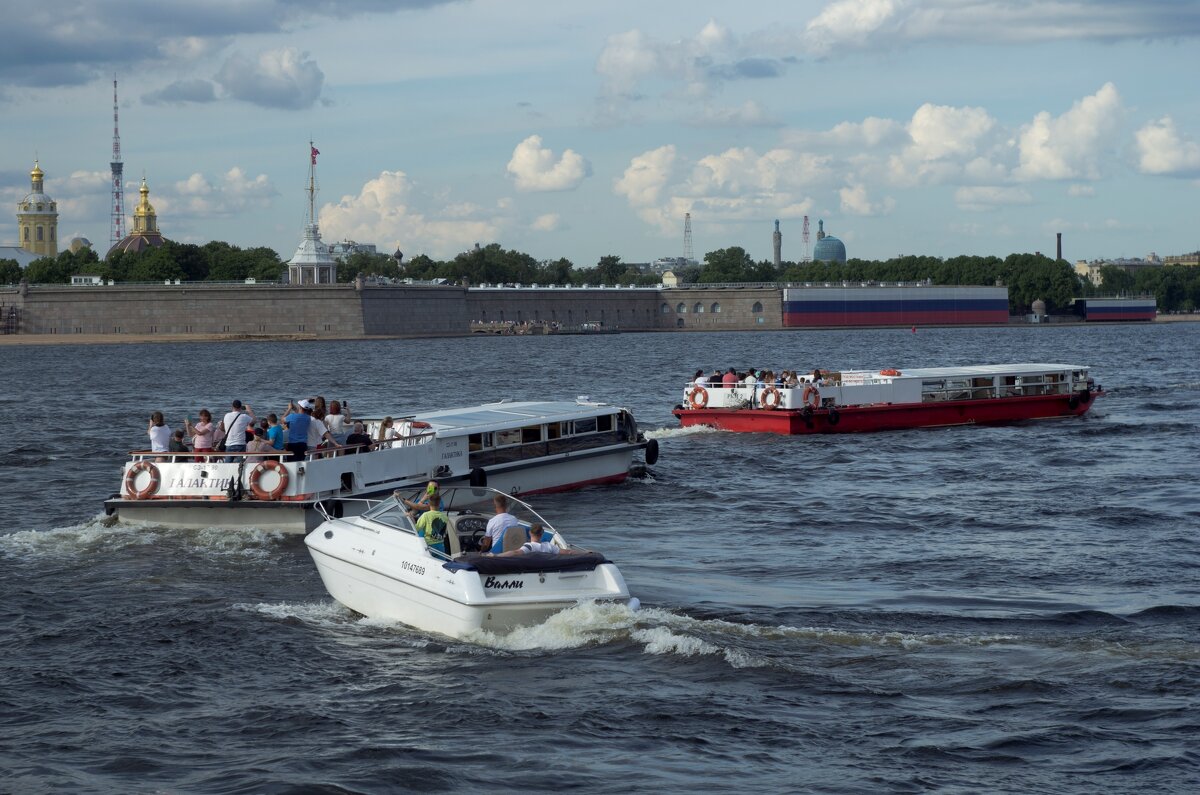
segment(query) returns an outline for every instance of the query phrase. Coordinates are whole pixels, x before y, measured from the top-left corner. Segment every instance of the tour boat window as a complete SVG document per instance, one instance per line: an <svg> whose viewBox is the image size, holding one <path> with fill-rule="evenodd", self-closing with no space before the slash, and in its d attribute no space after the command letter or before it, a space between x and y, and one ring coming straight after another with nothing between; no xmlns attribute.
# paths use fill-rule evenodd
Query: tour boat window
<svg viewBox="0 0 1200 795"><path fill-rule="evenodd" d="M614 415L604 415L597 418L597 429L601 432L609 432L613 430L613 421Z"/></svg>
<svg viewBox="0 0 1200 795"><path fill-rule="evenodd" d="M542 441L541 425L529 426L521 428L521 441L525 444L534 443Z"/></svg>
<svg viewBox="0 0 1200 795"><path fill-rule="evenodd" d="M563 434L563 423L559 423L548 423L546 429L547 439L552 440L560 438Z"/></svg>
<svg viewBox="0 0 1200 795"><path fill-rule="evenodd" d="M577 435L587 433L594 433L597 428L596 418L576 419L573 424L573 433Z"/></svg>
<svg viewBox="0 0 1200 795"><path fill-rule="evenodd" d="M497 431L495 434L496 440L496 447L500 447L516 445L520 444L522 440L522 432L520 428Z"/></svg>
<svg viewBox="0 0 1200 795"><path fill-rule="evenodd" d="M486 449L493 446L492 434L490 433L478 433L470 434L468 438L469 442L469 451L476 451Z"/></svg>

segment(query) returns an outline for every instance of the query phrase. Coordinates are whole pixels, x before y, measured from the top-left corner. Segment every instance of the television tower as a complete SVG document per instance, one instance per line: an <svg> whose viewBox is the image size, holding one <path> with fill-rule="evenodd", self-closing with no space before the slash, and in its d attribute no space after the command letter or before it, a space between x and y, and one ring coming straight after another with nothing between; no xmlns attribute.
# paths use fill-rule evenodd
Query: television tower
<svg viewBox="0 0 1200 795"><path fill-rule="evenodd" d="M807 215L804 215L803 222L802 237L804 249L803 262L807 263L811 261L809 251L810 236L809 219Z"/></svg>
<svg viewBox="0 0 1200 795"><path fill-rule="evenodd" d="M684 223L684 241L683 258L686 264L690 264L694 258L693 253L692 232L690 212L686 212Z"/></svg>
<svg viewBox="0 0 1200 795"><path fill-rule="evenodd" d="M121 155L118 120L117 81L114 76L114 109L113 113L114 129L111 166L112 184L112 210L110 240L110 246L114 245L125 237L123 207L123 164Z"/></svg>

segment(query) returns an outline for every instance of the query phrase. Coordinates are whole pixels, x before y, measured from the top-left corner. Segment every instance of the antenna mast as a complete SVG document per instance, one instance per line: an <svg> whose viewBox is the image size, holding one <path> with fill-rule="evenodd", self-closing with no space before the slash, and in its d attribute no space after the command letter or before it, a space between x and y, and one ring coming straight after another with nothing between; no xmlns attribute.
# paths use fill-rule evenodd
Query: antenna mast
<svg viewBox="0 0 1200 795"><path fill-rule="evenodd" d="M308 220L309 225L315 224L315 167L319 151L315 147L310 139L310 178L308 190L309 197Z"/></svg>
<svg viewBox="0 0 1200 795"><path fill-rule="evenodd" d="M118 120L117 80L114 75L114 102L113 111L114 129L111 166L112 186L112 200L110 246L114 245L124 238L125 234L123 207L123 165L121 153Z"/></svg>
<svg viewBox="0 0 1200 795"><path fill-rule="evenodd" d="M689 264L694 258L693 254L692 231L690 212L685 212L684 233L683 256L685 264Z"/></svg>

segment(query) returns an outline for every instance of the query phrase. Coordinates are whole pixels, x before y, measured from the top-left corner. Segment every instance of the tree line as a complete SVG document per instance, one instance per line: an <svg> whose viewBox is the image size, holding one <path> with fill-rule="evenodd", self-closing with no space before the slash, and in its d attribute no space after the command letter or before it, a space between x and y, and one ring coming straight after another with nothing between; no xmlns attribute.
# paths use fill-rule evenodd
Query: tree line
<svg viewBox="0 0 1200 795"><path fill-rule="evenodd" d="M1036 299L1044 299L1050 312L1064 312L1074 297L1154 294L1160 312L1193 311L1200 306L1200 267L1177 265L1144 268L1131 275L1117 266L1102 267L1099 287L1076 274L1069 263L1039 254L1015 253L1006 257L965 255L948 258L908 255L882 260L849 259L846 263L818 262L784 262L777 268L771 261L754 261L741 246L707 252L702 263L674 271L682 283L813 283L927 281L936 285L1001 285L1008 288L1011 313L1026 314ZM73 274L94 274L117 282L206 281L281 280L285 266L275 251L266 247L243 248L219 241L198 245L168 241L161 247L137 253L115 252L102 262L91 248L34 260L23 272L14 260L0 260L0 285L25 279L31 283L68 283ZM615 255L604 255L594 267L577 267L568 259L538 260L526 253L491 244L464 252L448 260L437 261L423 254L404 262L385 254L354 253L338 264L337 281L350 283L358 274L385 279L444 280L449 283L505 283L571 285L595 284L652 286L662 281L659 275L646 273Z"/></svg>

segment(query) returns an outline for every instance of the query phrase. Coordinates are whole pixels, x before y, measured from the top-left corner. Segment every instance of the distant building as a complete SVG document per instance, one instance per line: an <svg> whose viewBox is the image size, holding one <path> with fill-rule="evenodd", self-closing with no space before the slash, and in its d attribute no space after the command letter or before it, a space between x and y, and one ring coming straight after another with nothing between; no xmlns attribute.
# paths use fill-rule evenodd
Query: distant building
<svg viewBox="0 0 1200 795"><path fill-rule="evenodd" d="M132 231L113 246L106 254L106 258L118 251L134 253L160 247L166 242L158 229L156 212L148 200L149 190L144 177L139 188L140 200L134 212Z"/></svg>
<svg viewBox="0 0 1200 795"><path fill-rule="evenodd" d="M684 269L691 267L698 267L699 264L696 260L683 257L669 257L657 259L648 265L647 272L657 274L664 274L671 270Z"/></svg>
<svg viewBox="0 0 1200 795"><path fill-rule="evenodd" d="M1163 265L1177 265L1200 266L1200 251L1187 254L1167 256L1163 258Z"/></svg>
<svg viewBox="0 0 1200 795"><path fill-rule="evenodd" d="M57 256L57 225L58 221L57 204L52 198L44 193L44 173L35 159L34 169L30 172L31 190L18 204L17 220L20 247L36 256Z"/></svg>
<svg viewBox="0 0 1200 795"><path fill-rule="evenodd" d="M1105 267L1115 267L1127 273L1133 274L1146 268L1161 267L1173 258L1169 257L1164 260L1152 252L1144 258L1123 258L1101 259L1088 261L1080 260L1076 262L1073 269L1077 275L1087 279L1093 284L1099 286L1102 281L1101 270Z"/></svg>
<svg viewBox="0 0 1200 795"><path fill-rule="evenodd" d="M332 257L340 262L345 262L352 254L368 254L373 255L377 254L377 247L373 244L360 244L351 240L343 240L329 245L329 252Z"/></svg>
<svg viewBox="0 0 1200 795"><path fill-rule="evenodd" d="M823 225L823 220L819 220L817 238L812 257L814 261L834 262L840 264L845 264L847 258L845 245L841 240L824 232Z"/></svg>
<svg viewBox="0 0 1200 795"><path fill-rule="evenodd" d="M315 214L315 168L318 151L310 142L310 182L308 190L308 221L305 227L304 237L292 258L288 263L288 282L293 285L310 284L331 284L336 283L337 261L330 252L330 247L322 242Z"/></svg>

